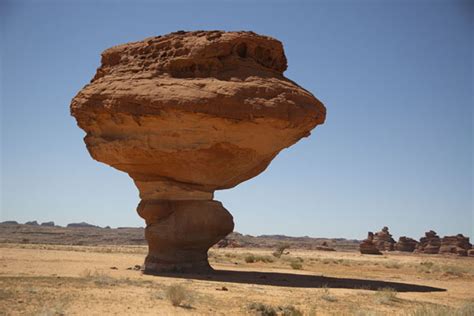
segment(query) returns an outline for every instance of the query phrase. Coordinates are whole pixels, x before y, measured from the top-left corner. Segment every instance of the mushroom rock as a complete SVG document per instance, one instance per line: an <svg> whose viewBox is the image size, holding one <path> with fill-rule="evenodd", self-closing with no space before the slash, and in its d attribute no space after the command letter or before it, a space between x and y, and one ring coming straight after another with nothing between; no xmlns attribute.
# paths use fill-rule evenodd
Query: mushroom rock
<svg viewBox="0 0 474 316"><path fill-rule="evenodd" d="M395 245L395 249L398 251L407 252L413 252L415 249L418 243L416 240L405 236L401 236L398 241Z"/></svg>
<svg viewBox="0 0 474 316"><path fill-rule="evenodd" d="M359 247L362 254L380 255L382 254L374 241L374 236L373 232L368 232L368 237L360 243Z"/></svg>
<svg viewBox="0 0 474 316"><path fill-rule="evenodd" d="M459 234L455 236L446 236L441 239L441 243L439 253L451 253L456 254L460 256L467 256L469 250L473 247L469 241L469 237L466 237L461 234Z"/></svg>
<svg viewBox="0 0 474 316"><path fill-rule="evenodd" d="M281 41L249 32L197 31L193 32L180 31L110 48L102 53L101 65L93 79L72 100L70 111L86 134L84 139L89 152L94 159L129 174L137 186L141 200L136 211L146 220L145 236L149 245L149 253L145 260L145 272L175 271L194 272L211 270L207 258L207 250L234 229L233 218L220 202L213 200L213 191L230 188L261 173L279 152L307 136L315 126L325 121L325 106L309 92L283 76L287 63Z"/></svg>
<svg viewBox="0 0 474 316"><path fill-rule="evenodd" d="M425 232L425 237L420 238L420 241L417 246L415 250L415 252L420 253L433 254L437 254L439 251L441 245L441 241L440 238L435 231L431 230L427 232Z"/></svg>

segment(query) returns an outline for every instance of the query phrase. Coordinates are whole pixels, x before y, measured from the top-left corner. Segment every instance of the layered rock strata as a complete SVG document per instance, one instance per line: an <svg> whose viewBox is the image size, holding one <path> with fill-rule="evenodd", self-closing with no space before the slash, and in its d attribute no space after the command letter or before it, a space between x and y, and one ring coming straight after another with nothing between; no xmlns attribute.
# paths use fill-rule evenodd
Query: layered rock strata
<svg viewBox="0 0 474 316"><path fill-rule="evenodd" d="M374 236L374 242L379 250L384 251L393 251L394 249L395 241L390 233L388 227L384 226L381 231L375 233Z"/></svg>
<svg viewBox="0 0 474 316"><path fill-rule="evenodd" d="M437 254L439 251L441 244L441 240L440 238L435 231L431 230L427 232L425 232L425 237L420 238L420 242L417 245L415 252L429 254Z"/></svg>
<svg viewBox="0 0 474 316"><path fill-rule="evenodd" d="M446 236L441 239L441 243L439 253L449 253L456 254L460 256L468 256L468 251L472 248L472 244L469 241L469 237L466 237L461 234L454 236Z"/></svg>
<svg viewBox="0 0 474 316"><path fill-rule="evenodd" d="M79 126L86 132L85 141L89 152L93 158L129 174L138 188L141 200L137 210L147 223L145 235L149 245L149 253L145 261L145 272L176 271L206 271L210 269L207 259L207 249L232 231L234 226L233 218L220 202L213 200L214 191L230 188L261 173L281 150L308 136L313 128L325 120L325 107L309 92L283 76L287 63L282 44L277 40L250 32L201 31L191 32L182 31L109 48L102 53L102 63L93 79L72 99L71 112Z"/></svg>
<svg viewBox="0 0 474 316"><path fill-rule="evenodd" d="M361 253L363 254L380 255L382 254L374 241L374 235L372 232L368 232L368 237L360 243L359 248Z"/></svg>
<svg viewBox="0 0 474 316"><path fill-rule="evenodd" d="M401 236L398 241L395 245L395 250L405 252L413 252L415 249L418 243L415 239L409 238L411 237Z"/></svg>

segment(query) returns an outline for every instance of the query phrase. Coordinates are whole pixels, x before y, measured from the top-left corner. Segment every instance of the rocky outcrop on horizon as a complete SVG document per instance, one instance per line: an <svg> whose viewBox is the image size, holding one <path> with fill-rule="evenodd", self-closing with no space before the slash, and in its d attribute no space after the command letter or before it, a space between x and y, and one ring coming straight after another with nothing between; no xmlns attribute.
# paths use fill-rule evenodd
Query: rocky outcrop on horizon
<svg viewBox="0 0 474 316"><path fill-rule="evenodd" d="M47 221L49 222L45 222L41 223L41 226L54 227L55 225L54 221Z"/></svg>
<svg viewBox="0 0 474 316"><path fill-rule="evenodd" d="M375 233L374 236L373 240L376 245L377 248L381 251L393 251L394 249L395 241L392 237L392 236L389 232L389 228L385 226L386 227L383 227L381 231Z"/></svg>
<svg viewBox="0 0 474 316"><path fill-rule="evenodd" d="M401 236L398 241L395 245L395 250L405 252L413 252L415 249L418 243L415 239L409 238L411 237Z"/></svg>
<svg viewBox="0 0 474 316"><path fill-rule="evenodd" d="M33 221L29 221L25 222L25 226L26 225L38 226L39 225L37 221L35 220Z"/></svg>
<svg viewBox="0 0 474 316"><path fill-rule="evenodd" d="M382 254L374 241L374 236L373 232L368 232L368 237L360 243L359 248L361 253L364 254L376 255L380 255Z"/></svg>
<svg viewBox="0 0 474 316"><path fill-rule="evenodd" d="M425 233L425 237L422 237L416 247L415 252L429 254L435 254L439 253L439 251L441 244L441 240L440 238L435 231L431 230Z"/></svg>
<svg viewBox="0 0 474 316"><path fill-rule="evenodd" d="M67 227L70 228L99 228L99 226L93 225L85 222L81 222L79 223L73 223L67 224Z"/></svg>
<svg viewBox="0 0 474 316"><path fill-rule="evenodd" d="M456 254L460 256L468 256L468 251L472 248L472 244L469 241L469 237L466 237L461 234L454 236L446 236L441 239L441 243L439 253L447 253Z"/></svg>
<svg viewBox="0 0 474 316"><path fill-rule="evenodd" d="M115 46L103 51L101 65L93 79L72 100L71 113L86 133L85 142L89 152L93 158L129 174L139 191L141 200L137 210L147 225L145 234L150 247L145 263L145 271L150 272L173 270L205 271L210 269L207 259L207 250L233 230L233 218L220 202L213 200L215 190L231 188L263 172L278 153L301 139L310 135L310 131L325 120L326 107L310 93L283 76L287 63L282 43L275 39L250 32L197 31L192 32L181 31L162 36L151 37L141 41Z"/></svg>

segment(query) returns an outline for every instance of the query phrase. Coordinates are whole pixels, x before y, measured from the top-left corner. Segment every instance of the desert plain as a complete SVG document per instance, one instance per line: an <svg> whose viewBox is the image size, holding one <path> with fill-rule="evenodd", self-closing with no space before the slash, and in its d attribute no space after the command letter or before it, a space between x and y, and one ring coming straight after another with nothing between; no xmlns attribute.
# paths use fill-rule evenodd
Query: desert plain
<svg viewBox="0 0 474 316"><path fill-rule="evenodd" d="M362 255L355 248L335 246L336 251L323 251L297 248L293 244L279 256L274 254L276 249L267 245L263 247L213 248L209 251L209 262L216 272L212 274L176 274L147 275L141 270L148 248L143 244L108 245L103 241L80 246L64 237L64 244L47 242L47 237L39 243L32 243L24 237L21 242L12 242L11 236L15 235L10 227L9 238L2 235L0 246L0 315L106 315L120 314L161 315L474 315L474 258L449 255L434 255L393 252L385 252L380 256ZM39 228L39 235L54 236L54 228ZM74 228L56 228L61 231L82 231ZM90 229L89 233L92 240L98 229Z"/></svg>

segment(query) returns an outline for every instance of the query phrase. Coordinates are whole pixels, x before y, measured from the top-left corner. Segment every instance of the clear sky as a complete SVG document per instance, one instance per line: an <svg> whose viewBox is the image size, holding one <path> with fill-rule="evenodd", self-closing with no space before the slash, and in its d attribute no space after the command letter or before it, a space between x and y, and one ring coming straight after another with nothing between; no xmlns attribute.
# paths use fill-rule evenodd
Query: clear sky
<svg viewBox="0 0 474 316"><path fill-rule="evenodd" d="M100 53L110 46L180 30L251 30L283 41L289 65L285 75L315 94L327 107L327 122L313 131L312 135L281 153L264 173L232 189L216 192L216 196L233 215L237 231L250 234L284 234L297 236L365 238L367 233L388 225L395 238L404 234L418 239L429 229L435 229L440 235L462 233L474 237L473 196L473 60L474 1L217 1L213 2L181 1L0 1L1 53L1 220L44 221L52 220L59 224L83 221L103 226L144 226L143 220L137 215L138 192L129 176L96 161L89 156L82 139L84 135L68 112L71 99L93 76L100 62Z"/></svg>

